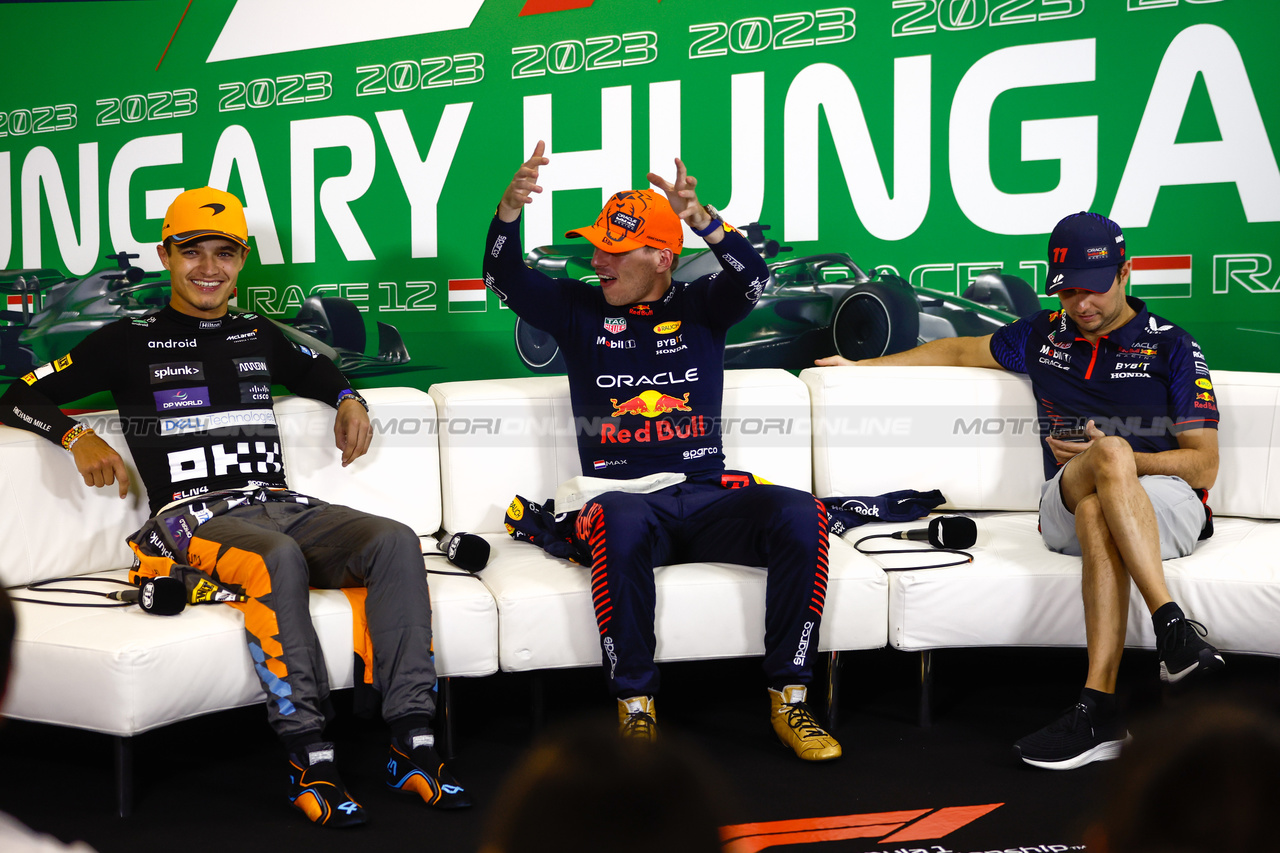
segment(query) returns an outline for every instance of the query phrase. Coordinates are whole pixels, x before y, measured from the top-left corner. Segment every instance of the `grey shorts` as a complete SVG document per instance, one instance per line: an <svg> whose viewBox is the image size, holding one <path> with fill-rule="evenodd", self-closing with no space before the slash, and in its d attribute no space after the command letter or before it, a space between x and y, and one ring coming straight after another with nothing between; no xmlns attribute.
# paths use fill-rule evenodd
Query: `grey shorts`
<svg viewBox="0 0 1280 853"><path fill-rule="evenodd" d="M1139 478L1152 504L1158 525L1162 560L1167 560L1191 554L1196 545L1206 519L1204 504L1194 490L1182 478L1166 475L1146 475ZM1042 488L1039 516L1042 538L1050 550L1073 556L1080 556L1082 552L1075 530L1075 516L1065 506L1061 496L1060 483L1065 465Z"/></svg>

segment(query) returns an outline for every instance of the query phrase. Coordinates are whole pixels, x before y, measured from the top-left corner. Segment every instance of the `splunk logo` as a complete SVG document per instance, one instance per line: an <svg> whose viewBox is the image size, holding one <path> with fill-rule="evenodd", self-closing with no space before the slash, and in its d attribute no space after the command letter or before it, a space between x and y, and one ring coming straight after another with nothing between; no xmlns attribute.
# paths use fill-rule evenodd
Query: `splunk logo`
<svg viewBox="0 0 1280 853"><path fill-rule="evenodd" d="M204 381L203 367L202 362L192 362L188 363L166 363L149 365L151 385L175 380Z"/></svg>

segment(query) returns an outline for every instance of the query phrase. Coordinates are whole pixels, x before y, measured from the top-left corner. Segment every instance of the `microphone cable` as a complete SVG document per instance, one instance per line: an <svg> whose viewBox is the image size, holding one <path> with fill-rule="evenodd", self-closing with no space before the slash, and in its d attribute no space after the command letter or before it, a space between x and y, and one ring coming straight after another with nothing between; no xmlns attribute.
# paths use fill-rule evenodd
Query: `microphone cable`
<svg viewBox="0 0 1280 853"><path fill-rule="evenodd" d="M50 587L50 585L72 582L106 583L122 585L134 590L139 588L127 581L113 578L82 577L65 577L46 579L32 582L19 588L36 592L77 594L94 596L111 599L112 593L102 591L61 587ZM109 603L101 603L66 601L59 601L11 596L11 600L54 606L92 608L114 608L127 607L137 603L129 601L113 601Z"/></svg>
<svg viewBox="0 0 1280 853"><path fill-rule="evenodd" d="M892 567L881 566L883 572L892 572L944 568L973 562L974 556L967 551L957 549L932 547L928 552L922 549L879 549L875 550L862 548L862 543L871 539L890 538L898 538L891 534L873 534L861 538L854 543L854 548L864 555L902 554L945 553L960 555L964 558L956 561L931 565Z"/></svg>

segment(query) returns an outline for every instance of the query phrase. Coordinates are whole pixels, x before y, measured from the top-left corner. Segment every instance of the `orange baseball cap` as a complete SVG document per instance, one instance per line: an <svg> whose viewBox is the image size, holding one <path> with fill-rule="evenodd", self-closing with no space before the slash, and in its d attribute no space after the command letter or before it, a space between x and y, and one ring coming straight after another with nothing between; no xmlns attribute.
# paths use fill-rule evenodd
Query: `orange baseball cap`
<svg viewBox="0 0 1280 853"><path fill-rule="evenodd" d="M178 245L203 236L225 236L249 250L247 225L242 204L233 194L207 186L182 192L173 202L167 210L162 228L162 241L170 238Z"/></svg>
<svg viewBox="0 0 1280 853"><path fill-rule="evenodd" d="M566 238L583 237L602 250L609 253L627 252L642 246L671 249L678 256L683 249L683 233L681 221L665 197L650 190L627 190L613 195L604 206L594 225L567 232Z"/></svg>

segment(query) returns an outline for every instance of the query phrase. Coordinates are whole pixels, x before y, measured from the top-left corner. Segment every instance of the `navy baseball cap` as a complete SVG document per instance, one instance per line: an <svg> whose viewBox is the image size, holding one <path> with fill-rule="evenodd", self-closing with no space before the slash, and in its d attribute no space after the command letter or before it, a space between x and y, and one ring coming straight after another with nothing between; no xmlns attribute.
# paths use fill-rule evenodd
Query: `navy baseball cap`
<svg viewBox="0 0 1280 853"><path fill-rule="evenodd" d="M1064 289L1080 289L1098 293L1106 292L1112 287L1118 268L1125 262L1125 241L1119 225L1102 215L1088 212L1081 212L1064 217L1054 228L1049 240L1049 271L1045 294L1052 295Z"/></svg>

